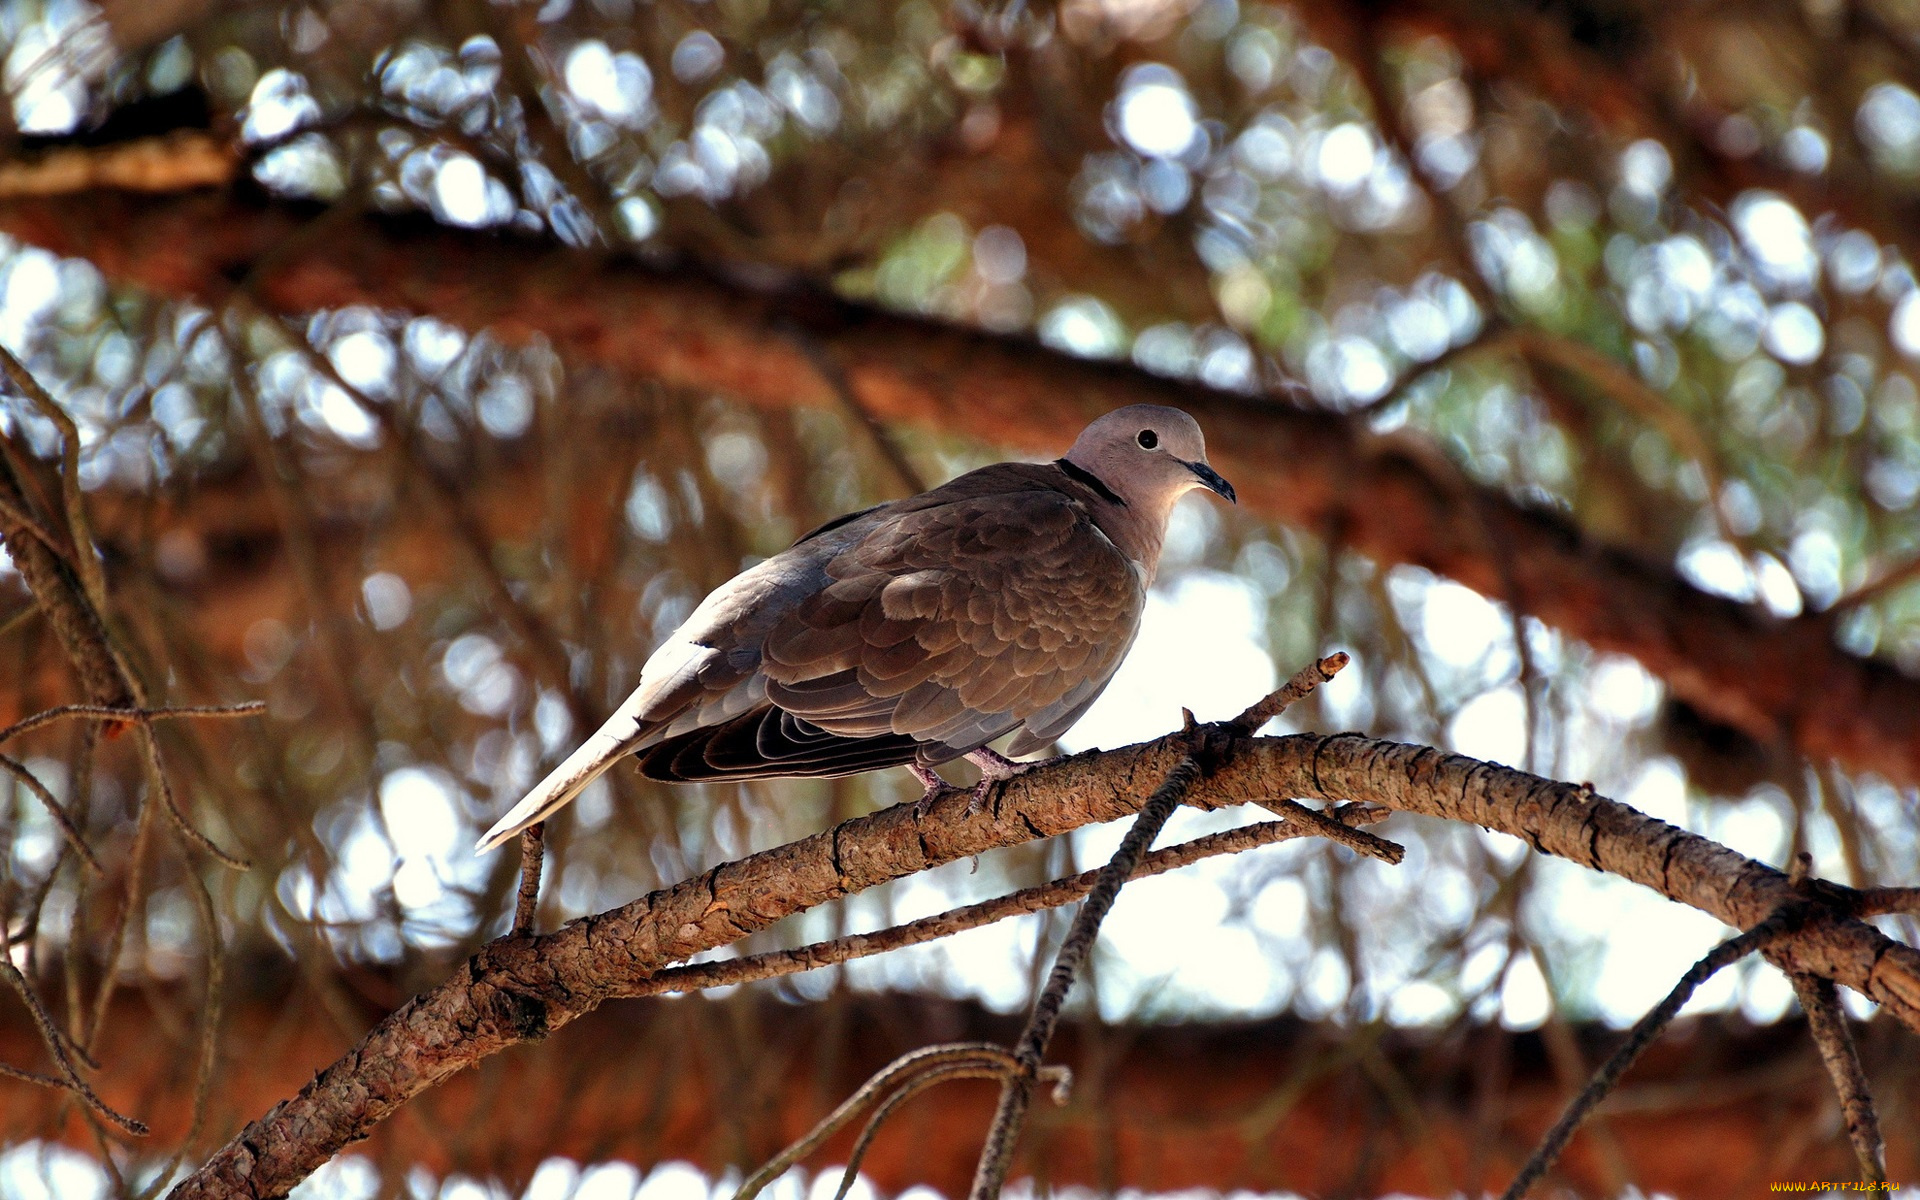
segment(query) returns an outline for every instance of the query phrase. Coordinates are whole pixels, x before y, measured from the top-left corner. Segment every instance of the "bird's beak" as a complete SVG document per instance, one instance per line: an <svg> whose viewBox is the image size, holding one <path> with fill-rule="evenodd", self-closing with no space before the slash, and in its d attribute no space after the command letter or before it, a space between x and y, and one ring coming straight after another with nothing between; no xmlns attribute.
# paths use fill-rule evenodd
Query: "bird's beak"
<svg viewBox="0 0 1920 1200"><path fill-rule="evenodd" d="M1186 462L1182 460L1205 487L1233 503L1237 503L1237 496L1234 488L1230 483L1207 464L1203 462Z"/></svg>

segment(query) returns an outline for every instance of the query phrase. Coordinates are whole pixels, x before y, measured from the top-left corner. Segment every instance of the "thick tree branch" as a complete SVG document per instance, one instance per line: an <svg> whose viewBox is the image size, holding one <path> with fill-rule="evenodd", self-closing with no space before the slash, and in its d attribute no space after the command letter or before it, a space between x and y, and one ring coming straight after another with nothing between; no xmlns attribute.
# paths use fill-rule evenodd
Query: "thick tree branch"
<svg viewBox="0 0 1920 1200"><path fill-rule="evenodd" d="M510 1045L540 1038L612 998L644 989L652 972L817 905L946 862L1130 814L1188 751L1183 734L1150 744L1072 758L1009 781L993 794L991 809L970 817L964 795L942 800L922 819L909 804L848 821L820 834L740 860L540 938L504 938L485 947L440 986L415 998L371 1031L354 1050L252 1125L174 1192L175 1197L278 1196L421 1092ZM1188 801L1209 807L1275 796L1368 801L1514 834L1537 849L1620 875L1744 929L1803 896L1776 870L1583 789L1443 752L1344 734L1233 741ZM1851 917L1823 911L1774 945L1774 959L1788 970L1818 974L1864 992L1910 1029L1920 1030L1920 955Z"/></svg>

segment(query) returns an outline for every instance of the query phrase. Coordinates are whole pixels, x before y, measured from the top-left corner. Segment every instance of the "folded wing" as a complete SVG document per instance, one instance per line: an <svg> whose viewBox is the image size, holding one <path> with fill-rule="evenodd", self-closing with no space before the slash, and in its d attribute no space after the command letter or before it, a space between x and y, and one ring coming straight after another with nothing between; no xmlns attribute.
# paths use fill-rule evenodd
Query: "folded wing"
<svg viewBox="0 0 1920 1200"><path fill-rule="evenodd" d="M619 712L487 835L483 850L559 808L622 755L633 752L648 777L677 781L844 775L917 760L926 766L948 761L1018 728L1015 754L1042 746L1070 726L1108 683L1131 643L1146 599L1140 572L1091 521L1086 507L1050 466L1006 464L970 473L941 488L817 532L713 594L647 665L640 687Z"/></svg>

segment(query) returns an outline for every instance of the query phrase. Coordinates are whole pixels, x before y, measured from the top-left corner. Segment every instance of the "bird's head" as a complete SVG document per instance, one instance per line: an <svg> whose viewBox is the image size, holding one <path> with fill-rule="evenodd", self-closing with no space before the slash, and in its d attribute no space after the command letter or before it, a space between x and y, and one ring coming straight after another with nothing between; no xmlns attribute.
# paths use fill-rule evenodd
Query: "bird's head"
<svg viewBox="0 0 1920 1200"><path fill-rule="evenodd" d="M1205 488L1235 503L1235 488L1208 464L1203 433L1192 417L1179 409L1138 403L1115 410L1087 425L1065 457L1067 461L1093 475L1131 507L1147 512L1166 513L1183 494L1196 488Z"/></svg>

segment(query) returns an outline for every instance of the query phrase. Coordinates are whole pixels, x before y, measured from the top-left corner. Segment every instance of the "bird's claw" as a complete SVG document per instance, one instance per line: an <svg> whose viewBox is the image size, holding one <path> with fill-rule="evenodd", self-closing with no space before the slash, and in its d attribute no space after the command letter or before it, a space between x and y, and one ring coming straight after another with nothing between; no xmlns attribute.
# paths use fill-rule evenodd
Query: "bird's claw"
<svg viewBox="0 0 1920 1200"><path fill-rule="evenodd" d="M1060 756L1034 761L1014 761L982 746L966 755L981 771L981 779L972 788L962 788L948 783L930 769L917 763L908 763L908 768L923 787L924 793L915 804L916 817L925 817L934 804L949 793L965 791L968 796L968 816L973 817L988 811L990 796L997 785L1058 761Z"/></svg>
<svg viewBox="0 0 1920 1200"><path fill-rule="evenodd" d="M938 801L950 794L964 792L968 798L968 817L976 817L988 810L988 800L995 785L1024 771L1030 764L1009 763L1015 770L1004 775L986 768L978 783L970 788L964 788L948 783L932 771L917 764L910 764L909 768L925 789L922 796L914 803L915 817L924 818Z"/></svg>

